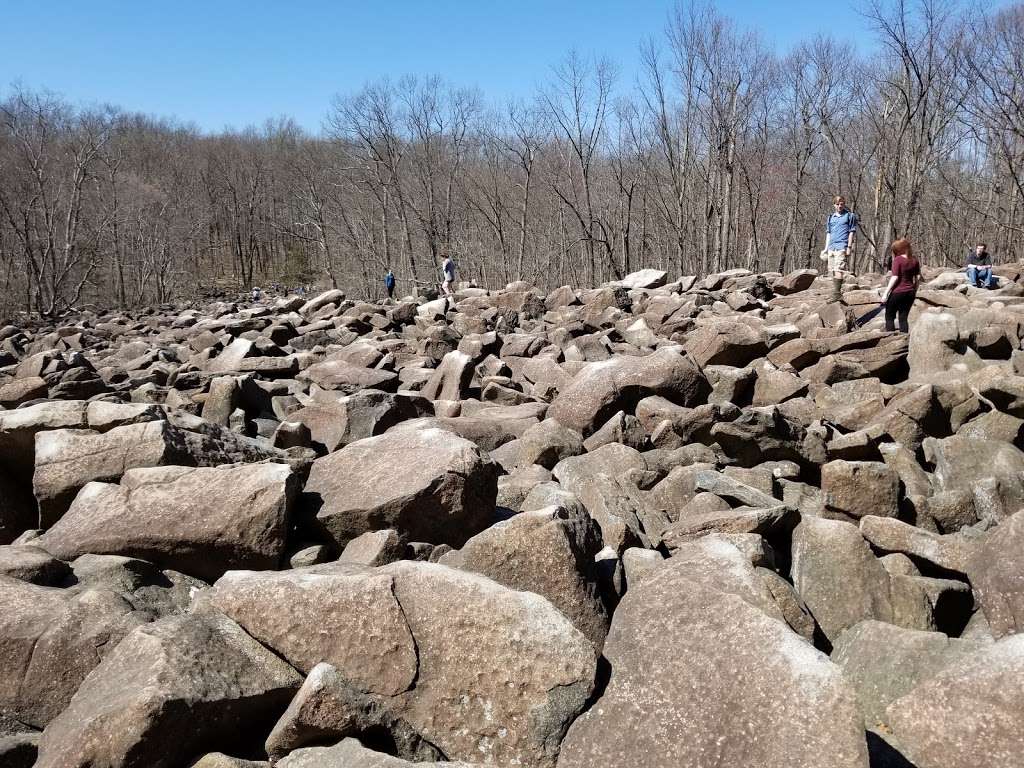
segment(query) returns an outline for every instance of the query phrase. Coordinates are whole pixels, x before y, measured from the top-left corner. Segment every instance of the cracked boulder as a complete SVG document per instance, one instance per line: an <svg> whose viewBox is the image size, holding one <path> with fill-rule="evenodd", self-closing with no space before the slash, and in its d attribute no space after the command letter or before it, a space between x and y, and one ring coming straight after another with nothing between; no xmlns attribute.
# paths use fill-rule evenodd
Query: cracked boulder
<svg viewBox="0 0 1024 768"><path fill-rule="evenodd" d="M419 751L425 741L449 759L550 768L554 766L562 735L583 707L593 687L597 661L592 645L548 600L533 593L514 591L482 576L430 563L404 561L374 569L324 564L290 574L230 574L213 589L212 601L236 617L250 633L301 663L328 652L337 664L328 682L315 681L313 699L332 698L332 703L310 704L305 696L289 710L289 724L278 723L274 750L293 748L310 729L300 719L331 709L339 713L336 722L317 725L334 737L356 735L372 721L378 728L391 728L395 742ZM337 628L323 637L295 638L293 628L314 621L319 626L343 599L352 607L381 603L388 621L368 612L365 620L353 621L353 614L337 612ZM421 759L430 751L398 756Z"/></svg>
<svg viewBox="0 0 1024 768"><path fill-rule="evenodd" d="M6 712L26 724L41 729L66 707L85 677L117 644L125 635L145 620L122 596L106 589L94 589L75 594L63 590L31 584L7 577L0 576L0 679L0 712Z"/></svg>

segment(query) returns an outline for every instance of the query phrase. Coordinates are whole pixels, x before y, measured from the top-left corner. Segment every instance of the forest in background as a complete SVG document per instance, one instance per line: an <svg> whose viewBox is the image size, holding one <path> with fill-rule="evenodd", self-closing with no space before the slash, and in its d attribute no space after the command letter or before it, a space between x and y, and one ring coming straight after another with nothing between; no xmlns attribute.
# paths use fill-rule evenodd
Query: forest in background
<svg viewBox="0 0 1024 768"><path fill-rule="evenodd" d="M75 106L52 94L13 87L0 96L0 319L23 311L52 314L70 307L132 307L273 283L336 286L358 296L377 297L386 266L394 268L401 293L436 284L440 254L451 252L463 278L493 289L520 278L544 287L597 284L649 266L697 276L731 267L781 271L816 266L832 195L842 193L862 220L854 270L877 271L893 238L908 236L925 265L957 266L977 239L985 240L998 263L1024 259L1024 3L989 12L939 0L878 2L866 7L875 35L856 44L820 36L781 54L710 5L683 4L643 48L644 69L634 82L622 83L610 61L569 53L533 97L496 106L477 90L423 76L383 79L334 99L316 136L284 117L247 130L209 134L178 122L112 108Z"/></svg>

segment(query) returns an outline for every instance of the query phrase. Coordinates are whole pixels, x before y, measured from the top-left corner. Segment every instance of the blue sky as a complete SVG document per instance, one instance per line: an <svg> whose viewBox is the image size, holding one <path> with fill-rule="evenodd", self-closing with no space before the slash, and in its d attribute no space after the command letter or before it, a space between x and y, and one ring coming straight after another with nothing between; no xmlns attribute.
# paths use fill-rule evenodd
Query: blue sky
<svg viewBox="0 0 1024 768"><path fill-rule="evenodd" d="M438 74L458 85L478 86L489 100L530 95L569 50L606 55L618 64L621 83L630 84L638 68L640 41L660 36L674 0L460 0L383 0L358 2L317 0L223 0L159 2L152 0L0 0L0 19L7 31L0 49L0 94L14 81L31 88L48 88L77 103L111 103L126 109L179 118L211 131L260 123L269 118L287 114L309 130L317 130L334 94L352 92L366 82L384 75ZM863 50L873 43L864 20L848 2L831 5L803 0L783 3L718 0L719 10L758 30L768 42L781 50L820 31L849 39Z"/></svg>

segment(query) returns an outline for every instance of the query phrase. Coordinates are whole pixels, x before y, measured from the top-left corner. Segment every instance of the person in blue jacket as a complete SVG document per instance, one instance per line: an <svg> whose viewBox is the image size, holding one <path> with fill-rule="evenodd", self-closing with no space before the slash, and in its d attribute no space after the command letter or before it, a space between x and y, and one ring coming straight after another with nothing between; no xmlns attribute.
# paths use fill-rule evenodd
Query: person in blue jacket
<svg viewBox="0 0 1024 768"><path fill-rule="evenodd" d="M389 266L384 277L384 282L388 298L392 299L396 283L395 275L394 274Z"/></svg>

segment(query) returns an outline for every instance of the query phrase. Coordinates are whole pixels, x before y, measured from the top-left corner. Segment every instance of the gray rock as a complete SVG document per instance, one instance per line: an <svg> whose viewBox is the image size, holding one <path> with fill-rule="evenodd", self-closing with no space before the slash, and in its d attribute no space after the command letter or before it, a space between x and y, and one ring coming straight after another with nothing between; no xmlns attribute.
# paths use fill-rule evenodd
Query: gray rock
<svg viewBox="0 0 1024 768"><path fill-rule="evenodd" d="M892 622L894 613L890 591L890 576L873 554L856 526L845 522L804 517L794 531L792 551L792 573L794 586L826 637L835 642L843 631L866 618Z"/></svg>
<svg viewBox="0 0 1024 768"><path fill-rule="evenodd" d="M664 348L644 357L617 357L601 363L591 364L582 370L552 403L548 416L587 437L620 410L630 413L642 397L658 395L678 404L688 406L697 403L708 391L707 382L697 367L676 348Z"/></svg>
<svg viewBox="0 0 1024 768"><path fill-rule="evenodd" d="M512 589L530 591L547 598L593 643L599 653L610 621L600 597L597 572L594 559L601 547L600 530L587 514L550 506L546 509L521 513L470 538L462 548L445 554L437 561L441 564L482 574Z"/></svg>
<svg viewBox="0 0 1024 768"><path fill-rule="evenodd" d="M611 680L599 703L574 723L562 746L559 768L642 764L653 767L691 765L754 765L764 768L821 765L821 756L827 753L830 766L866 767L867 755L854 693L828 659L795 635L782 621L772 618L735 591L726 592L690 578L690 562L672 559L628 591L617 609L604 650L611 667Z"/></svg>
<svg viewBox="0 0 1024 768"><path fill-rule="evenodd" d="M861 518L867 515L883 517L894 517L898 514L899 476L886 464L879 462L837 460L824 465L821 470L821 488L825 496L826 508L854 518Z"/></svg>
<svg viewBox="0 0 1024 768"><path fill-rule="evenodd" d="M108 590L89 590L77 595L63 590L40 586L0 576L0 602L4 607L0 617L0 710L33 727L42 728L64 709L85 677L126 633L145 621L122 596Z"/></svg>
<svg viewBox="0 0 1024 768"><path fill-rule="evenodd" d="M1021 631L1024 627L1024 572L1021 561L1024 543L1024 510L1015 514L991 531L971 559L969 566L969 574L982 610L994 637L998 638Z"/></svg>
<svg viewBox="0 0 1024 768"><path fill-rule="evenodd" d="M85 680L67 709L46 728L40 742L38 768L147 765L156 768L180 765L183 758L198 756L220 747L229 749L239 737L239 727L244 723L247 731L259 731L282 711L301 680L294 670L243 632L235 623L217 614L173 617L139 628L126 637Z"/></svg>
<svg viewBox="0 0 1024 768"><path fill-rule="evenodd" d="M887 727L886 709L891 703L900 698L956 660L981 649L983 644L948 637L942 633L908 630L887 623L869 620L857 624L841 635L834 647L831 659L842 669L844 677L855 686L866 728Z"/></svg>
<svg viewBox="0 0 1024 768"><path fill-rule="evenodd" d="M382 729L402 723L402 744L428 742L451 760L469 759L552 768L564 730L582 709L593 687L596 659L592 644L547 600L530 592L517 592L479 575L429 563L403 561L368 571L342 565L322 565L301 573L229 575L213 589L215 603L231 609L227 597L235 587L252 589L243 622L258 637L275 626L274 645L331 644L333 657L352 660L349 673L338 671L346 685L331 688L332 696L349 697L332 708L342 714L357 708L363 721L372 714ZM368 609L353 615L335 611L338 630L318 637L297 637L290 629L313 598L307 597L293 610L304 583L312 585L320 601L334 601L332 581L349 580L353 596L364 601ZM370 606L394 602L395 631L405 629L411 639L396 643L397 635L381 632ZM344 722L333 723L335 736L353 735ZM404 647L401 665L386 660ZM381 662L358 663L358 657ZM359 695L351 701L353 687Z"/></svg>
<svg viewBox="0 0 1024 768"><path fill-rule="evenodd" d="M1024 635L1007 638L961 658L922 682L889 706L886 714L896 745L919 768L972 768L976 766L1008 766L1016 763L1024 745L1019 726L1024 708L1024 697L1019 687L1006 684L1024 675Z"/></svg>
<svg viewBox="0 0 1024 768"><path fill-rule="evenodd" d="M314 461L305 489L306 505L316 509L316 517L339 547L369 530L393 528L411 540L459 546L490 523L493 517L497 490L497 469L493 462L473 444L446 431L434 428L391 430L382 435L357 441L336 452Z"/></svg>
<svg viewBox="0 0 1024 768"><path fill-rule="evenodd" d="M298 478L286 464L262 464L210 468L164 467L128 470L119 485L91 482L81 491L64 517L34 543L59 558L67 561L86 553L121 555L140 558L210 581L232 568L276 568L283 554L292 504L298 492Z"/></svg>

